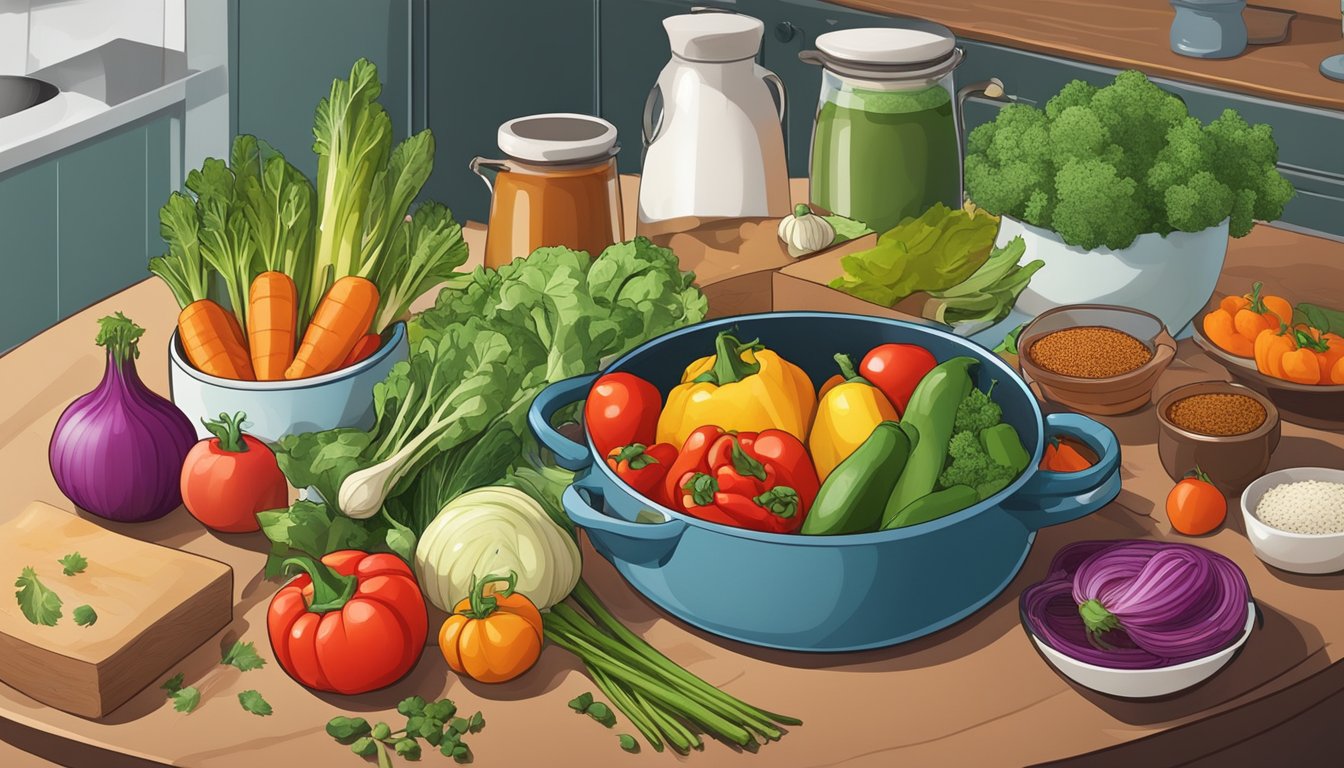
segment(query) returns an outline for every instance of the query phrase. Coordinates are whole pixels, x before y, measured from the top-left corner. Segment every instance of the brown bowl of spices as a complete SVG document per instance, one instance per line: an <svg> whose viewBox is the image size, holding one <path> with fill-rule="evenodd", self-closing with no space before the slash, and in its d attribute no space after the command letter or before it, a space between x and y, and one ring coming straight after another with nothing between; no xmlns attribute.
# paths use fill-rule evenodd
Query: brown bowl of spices
<svg viewBox="0 0 1344 768"><path fill-rule="evenodd" d="M1279 412L1273 403L1263 395L1243 385L1219 381L1205 381L1178 387L1160 398L1156 407L1159 423L1158 450L1163 467L1173 480L1179 480L1198 465L1218 489L1228 495L1238 494L1251 482L1263 474L1280 439L1281 431Z"/></svg>
<svg viewBox="0 0 1344 768"><path fill-rule="evenodd" d="M1018 340L1019 364L1026 378L1040 397L1056 402L1078 411L1098 415L1116 415L1131 412L1148 404L1158 378L1174 358L1177 345L1159 319L1149 313L1125 307L1104 305L1067 305L1044 312L1023 330Z"/></svg>

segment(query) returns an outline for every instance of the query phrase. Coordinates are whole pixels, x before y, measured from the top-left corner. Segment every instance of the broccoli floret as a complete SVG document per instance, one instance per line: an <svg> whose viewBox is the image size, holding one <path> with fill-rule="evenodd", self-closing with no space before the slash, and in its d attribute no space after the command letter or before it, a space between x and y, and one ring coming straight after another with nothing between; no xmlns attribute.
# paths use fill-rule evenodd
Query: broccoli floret
<svg viewBox="0 0 1344 768"><path fill-rule="evenodd" d="M971 432L973 437L982 430L996 425L1002 421L1002 408L990 396L997 381L993 380L988 391L983 391L973 387L966 397L959 403L954 420L954 433Z"/></svg>
<svg viewBox="0 0 1344 768"><path fill-rule="evenodd" d="M1151 228L1151 220L1146 214L1137 194L1138 185L1133 179L1122 176L1115 167L1100 159L1071 161L1060 169L1055 179L1058 198L1053 215L1052 228L1067 242L1089 249L1105 246L1114 250L1128 247L1136 237Z"/></svg>
<svg viewBox="0 0 1344 768"><path fill-rule="evenodd" d="M993 482L1009 479L1015 474L1011 468L993 461L985 451L974 431L956 431L951 439L948 450L951 462L940 475L939 484L944 488L959 484L974 487Z"/></svg>
<svg viewBox="0 0 1344 768"><path fill-rule="evenodd" d="M1053 97L1048 101L1045 110L1048 117L1055 120L1067 109L1074 106L1088 106L1099 89L1091 84L1081 80L1074 80L1067 84Z"/></svg>
<svg viewBox="0 0 1344 768"><path fill-rule="evenodd" d="M1177 184L1167 188L1165 192L1165 204L1169 221L1174 229L1190 232L1198 231L1208 226L1209 221L1219 221L1228 216L1233 207L1234 197L1232 191L1208 171L1198 171L1183 184Z"/></svg>

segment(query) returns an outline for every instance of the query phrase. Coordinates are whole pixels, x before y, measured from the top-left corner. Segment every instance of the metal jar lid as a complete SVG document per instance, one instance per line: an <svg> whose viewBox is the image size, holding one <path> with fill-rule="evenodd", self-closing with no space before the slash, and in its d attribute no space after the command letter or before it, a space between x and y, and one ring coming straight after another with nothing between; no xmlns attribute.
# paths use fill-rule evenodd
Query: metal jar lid
<svg viewBox="0 0 1344 768"><path fill-rule="evenodd" d="M864 28L840 30L823 34L816 39L817 50L800 52L799 59L807 63L816 64L844 76L877 80L941 77L954 69L964 56L950 30L930 22L910 20L898 27Z"/></svg>
<svg viewBox="0 0 1344 768"><path fill-rule="evenodd" d="M498 130L497 141L500 150L509 156L525 162L544 163L563 163L598 159L613 154L616 147L617 131L614 125L598 117L573 113L550 113L516 118L501 125Z"/></svg>

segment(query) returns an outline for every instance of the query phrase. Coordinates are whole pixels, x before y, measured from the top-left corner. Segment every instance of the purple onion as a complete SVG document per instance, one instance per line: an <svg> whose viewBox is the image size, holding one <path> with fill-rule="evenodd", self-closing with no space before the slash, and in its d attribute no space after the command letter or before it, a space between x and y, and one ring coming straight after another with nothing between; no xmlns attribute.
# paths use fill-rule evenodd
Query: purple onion
<svg viewBox="0 0 1344 768"><path fill-rule="evenodd" d="M119 522L140 522L160 518L181 504L180 475L185 457L197 440L190 420L172 403L148 389L138 375L134 360L139 355L138 340L145 331L119 312L99 320L100 330L96 341L108 351L103 379L94 390L72 402L63 412L53 432L49 450L50 469L59 488L77 506L99 516Z"/></svg>
<svg viewBox="0 0 1344 768"><path fill-rule="evenodd" d="M1117 541L1109 542L1080 542L1064 548L1056 555L1046 580L1025 591L1021 607L1031 630L1056 649L1085 662L1114 668L1137 669L1167 666L1205 657L1230 646L1243 632L1250 598L1249 587L1240 569L1224 556L1189 544L1144 541Z"/></svg>

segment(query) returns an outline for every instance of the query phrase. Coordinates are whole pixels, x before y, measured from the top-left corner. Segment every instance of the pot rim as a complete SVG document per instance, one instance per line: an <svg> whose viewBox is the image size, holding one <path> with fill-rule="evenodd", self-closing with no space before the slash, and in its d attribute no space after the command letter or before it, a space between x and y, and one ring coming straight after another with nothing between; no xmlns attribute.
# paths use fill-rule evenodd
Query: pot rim
<svg viewBox="0 0 1344 768"><path fill-rule="evenodd" d="M375 352L367 358L351 366L317 376L293 380L265 381L244 381L218 377L199 371L187 361L180 342L178 329L174 328L169 340L169 357L171 370L179 370L197 382L219 388L247 392L297 391L319 387L336 382L357 377L381 363L405 340L407 335L406 326L403 321L398 321L382 332L383 342Z"/></svg>
<svg viewBox="0 0 1344 768"><path fill-rule="evenodd" d="M1241 383L1212 379L1189 383L1175 388L1159 398L1155 404L1156 413L1160 427L1184 439L1207 444L1230 445L1262 439L1280 426L1281 418L1277 408L1269 398ZM1207 393L1216 394L1220 393L1245 395L1257 401L1266 411L1265 421L1253 431L1237 435L1209 435L1188 430L1177 425L1168 418L1167 411L1173 403L1185 397ZM1195 389L1206 390L1201 392L1190 391ZM1212 389L1224 391L1208 391Z"/></svg>
<svg viewBox="0 0 1344 768"><path fill-rule="evenodd" d="M986 499L952 514L926 522L896 529L837 535L811 535L755 531L707 521L667 507L645 496L618 478L605 461L594 460L586 473L600 471L605 485L622 491L664 516L666 523L674 520L722 534L763 542L803 546L864 546L912 538L958 524L984 512L999 508L1003 502L1014 495L1036 475L1042 454L1045 435L1045 418L1035 397L1020 374L987 349L965 338L940 329L896 319L832 312L793 311L738 315L706 321L679 329L650 340L627 352L604 369L603 374L619 370L630 360L670 338L750 321L779 318L819 320L823 319L856 320L911 329L950 340L983 365L991 364L1008 379L1021 389L1031 408L1038 435L1031 461L1012 483ZM591 457L599 457L586 424L584 430L585 445ZM1035 530L1024 524L1028 534L1034 536Z"/></svg>

